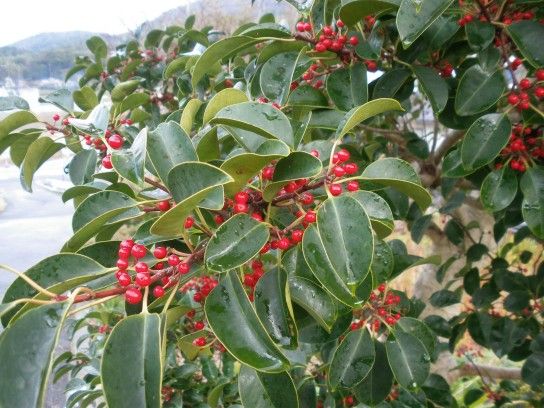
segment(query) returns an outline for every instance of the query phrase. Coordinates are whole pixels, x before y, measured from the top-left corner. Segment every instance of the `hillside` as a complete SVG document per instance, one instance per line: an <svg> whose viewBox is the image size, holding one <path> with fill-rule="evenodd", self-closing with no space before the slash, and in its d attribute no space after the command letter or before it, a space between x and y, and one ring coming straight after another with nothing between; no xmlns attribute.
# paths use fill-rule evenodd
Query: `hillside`
<svg viewBox="0 0 544 408"><path fill-rule="evenodd" d="M22 40L5 47L0 47L0 86L9 77L17 83L33 83L45 79L63 79L66 72L72 64L75 57L86 53L85 40L98 33L80 31L72 31L59 33L41 33ZM132 32L119 35L100 34L109 44L114 45L128 38L143 38L152 29L182 24L189 15L196 14L196 27L211 25L217 28L228 32L232 30L242 22L254 21L266 12L273 12L278 20L285 19L291 19L294 14L292 7L284 3L279 3L275 0L256 0L252 6L250 0L201 0L169 10L153 20L144 22Z"/></svg>

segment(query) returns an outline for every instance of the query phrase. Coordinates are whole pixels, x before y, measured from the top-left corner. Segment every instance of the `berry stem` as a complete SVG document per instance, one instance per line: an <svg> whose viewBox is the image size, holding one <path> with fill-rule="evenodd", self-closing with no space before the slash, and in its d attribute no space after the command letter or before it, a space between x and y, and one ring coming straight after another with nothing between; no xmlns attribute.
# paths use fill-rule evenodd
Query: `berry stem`
<svg viewBox="0 0 544 408"><path fill-rule="evenodd" d="M156 181L149 177L145 177L144 180L147 183L170 194L170 191L162 184Z"/></svg>

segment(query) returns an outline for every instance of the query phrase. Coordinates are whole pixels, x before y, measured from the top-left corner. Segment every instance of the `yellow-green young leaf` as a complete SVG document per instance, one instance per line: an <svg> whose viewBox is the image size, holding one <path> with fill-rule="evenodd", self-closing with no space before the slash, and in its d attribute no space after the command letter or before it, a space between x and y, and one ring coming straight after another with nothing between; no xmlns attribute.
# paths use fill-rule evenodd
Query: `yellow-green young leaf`
<svg viewBox="0 0 544 408"><path fill-rule="evenodd" d="M259 372L245 365L241 368L238 380L238 385L240 396L242 403L245 407L260 408L299 408L299 402L296 388L289 374L287 373L272 374Z"/></svg>
<svg viewBox="0 0 544 408"><path fill-rule="evenodd" d="M266 224L258 221L246 214L237 214L229 219L218 228L210 240L206 249L204 257L207 267L212 270L220 272L224 272L239 267L257 255L268 240L270 235Z"/></svg>
<svg viewBox="0 0 544 408"><path fill-rule="evenodd" d="M522 211L523 217L531 231L539 238L544 238L544 170L536 166L534 166L529 168L520 180L520 188L524 197L522 205Z"/></svg>
<svg viewBox="0 0 544 408"><path fill-rule="evenodd" d="M73 98L75 103L84 111L90 110L94 108L99 102L98 98L92 88L88 86L85 86L80 89L73 92Z"/></svg>
<svg viewBox="0 0 544 408"><path fill-rule="evenodd" d="M111 92L111 97L113 102L120 102L129 95L133 93L138 87L141 81L138 80L131 80L123 82L116 85Z"/></svg>
<svg viewBox="0 0 544 408"><path fill-rule="evenodd" d="M431 203L432 197L422 185L420 180L415 170L406 162L400 159L394 158L385 158L374 162L365 168L360 177L364 180L368 180L380 185L392 187L414 199L414 200L422 210L426 209Z"/></svg>
<svg viewBox="0 0 544 408"><path fill-rule="evenodd" d="M143 186L144 180L144 174L147 145L147 128L143 128L135 138L130 148L126 149L114 150L111 154L111 162L115 171L124 178L140 186Z"/></svg>
<svg viewBox="0 0 544 408"><path fill-rule="evenodd" d="M314 318L319 325L329 332L337 318L337 302L317 283L313 280L298 276L290 276L288 280L291 300L300 306Z"/></svg>
<svg viewBox="0 0 544 408"><path fill-rule="evenodd" d="M363 191L362 190L350 194L362 205L370 219L372 227L380 239L384 238L390 234L394 228L394 221L391 209L386 201L379 195L370 191Z"/></svg>
<svg viewBox="0 0 544 408"><path fill-rule="evenodd" d="M385 399L390 392L392 387L394 378L388 363L385 347L380 341L374 341L375 353L375 361L369 373L354 389L355 396L359 402L369 404L367 405L375 406Z"/></svg>
<svg viewBox="0 0 544 408"><path fill-rule="evenodd" d="M34 174L39 168L43 164L56 153L66 146L61 143L54 142L50 137L40 137L33 142L29 147L26 154L21 167L21 175L20 179L22 187L28 192L32 192L32 182Z"/></svg>
<svg viewBox="0 0 544 408"><path fill-rule="evenodd" d="M408 48L449 6L454 0L427 0L417 3L412 0L402 0L396 18L396 23L400 38L404 48Z"/></svg>
<svg viewBox="0 0 544 408"><path fill-rule="evenodd" d="M281 189L285 185L291 181L303 178L309 178L314 177L320 174L322 170L322 165L321 160L308 153L300 151L296 151L281 159L276 163L273 179L265 188L263 193L263 197L266 201L270 201Z"/></svg>
<svg viewBox="0 0 544 408"><path fill-rule="evenodd" d="M191 99L187 104L183 110L181 117L180 124L183 130L189 135L191 132L193 125L194 119L196 115L202 104L201 100L195 99Z"/></svg>
<svg viewBox="0 0 544 408"><path fill-rule="evenodd" d="M272 138L281 140L291 147L294 145L293 132L289 120L286 115L271 105L254 102L245 102L223 108L216 115L209 123L231 126L256 133L267 138Z"/></svg>
<svg viewBox="0 0 544 408"><path fill-rule="evenodd" d="M233 181L233 179L228 174L217 168L208 164L199 162L186 162L176 166L169 172L167 184L177 204L167 212L161 215L155 223L150 227L150 232L155 235L172 237L179 236L183 233L183 221L211 191L220 186Z"/></svg>
<svg viewBox="0 0 544 408"><path fill-rule="evenodd" d="M186 64L190 57L188 56L181 56L171 61L166 67L163 73L163 79L167 79L173 76L178 72L184 70Z"/></svg>
<svg viewBox="0 0 544 408"><path fill-rule="evenodd" d="M350 26L360 22L364 17L382 12L388 10L393 10L398 8L398 3L394 0L343 0L339 12L340 19L346 24Z"/></svg>
<svg viewBox="0 0 544 408"><path fill-rule="evenodd" d="M102 384L106 401L110 407L128 408L141 407L152 408L161 406L162 369L161 362L161 320L158 314L143 313L139 315L132 315L120 321L113 329L104 347L101 368Z"/></svg>
<svg viewBox="0 0 544 408"><path fill-rule="evenodd" d="M403 387L410 389L415 389L421 386L425 381L429 375L430 363L430 356L423 344L418 338L398 328L387 341L385 345L387 354L387 359L394 375L398 383Z"/></svg>
<svg viewBox="0 0 544 408"><path fill-rule="evenodd" d="M243 363L260 371L272 373L286 371L289 367L289 362L274 343L259 320L235 271L230 271L220 279L219 284L211 291L206 300L204 309L210 327L219 340L234 357Z"/></svg>
<svg viewBox="0 0 544 408"><path fill-rule="evenodd" d="M341 138L349 132L356 126L362 122L372 117L392 110L403 111L403 109L397 100L388 98L381 98L379 99L375 99L353 109L346 113L338 126L336 132L336 138Z"/></svg>
<svg viewBox="0 0 544 408"><path fill-rule="evenodd" d="M516 22L506 27L507 32L522 54L534 68L538 68L544 66L544 50L540 44L544 34L544 28L540 22L530 20Z"/></svg>
<svg viewBox="0 0 544 408"><path fill-rule="evenodd" d="M166 183L168 174L173 167L187 161L198 161L197 155L190 138L180 125L173 121L169 121L160 124L152 131L148 132L147 145L147 153L152 164L162 181Z"/></svg>
<svg viewBox="0 0 544 408"><path fill-rule="evenodd" d="M283 269L276 268L262 275L255 287L254 298L255 309L258 317L265 327L273 340L282 347L288 349L295 349L297 346L297 330L294 319L287 281L287 274Z"/></svg>
<svg viewBox="0 0 544 408"><path fill-rule="evenodd" d="M206 49L204 53L200 56L195 65L192 72L192 83L194 89L199 82L209 70L212 67L218 62L236 54L246 48L261 41L261 40L245 36L237 36L224 39L216 42Z"/></svg>
<svg viewBox="0 0 544 408"><path fill-rule="evenodd" d="M369 373L374 364L375 356L374 344L370 335L366 328L350 331L344 338L334 353L330 364L328 380L331 387L334 390L339 387L344 388L352 388L363 380Z"/></svg>
<svg viewBox="0 0 544 408"><path fill-rule="evenodd" d="M227 106L248 101L246 94L242 91L238 89L232 88L225 88L212 97L206 106L203 116L203 124L205 124L211 120L220 110Z"/></svg>
<svg viewBox="0 0 544 408"><path fill-rule="evenodd" d="M306 231L303 238L303 250L304 256L314 275L326 290L341 302L353 307L363 302L354 295L357 287L366 277L369 271L373 255L373 235L369 218L361 204L354 198L346 195L327 199L319 209L317 215L317 224L311 225Z"/></svg>
<svg viewBox="0 0 544 408"><path fill-rule="evenodd" d="M64 302L44 305L31 310L11 325L7 327L0 337L0 358L2 362L0 369L0 407L44 407L46 389L53 362L53 353L59 339L62 326L71 303L69 300Z"/></svg>

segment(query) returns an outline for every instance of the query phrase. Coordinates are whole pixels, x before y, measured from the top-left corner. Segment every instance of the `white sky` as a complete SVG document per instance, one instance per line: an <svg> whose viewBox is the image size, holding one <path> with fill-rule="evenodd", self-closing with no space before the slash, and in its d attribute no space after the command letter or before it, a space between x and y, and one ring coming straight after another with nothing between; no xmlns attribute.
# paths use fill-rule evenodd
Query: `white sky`
<svg viewBox="0 0 544 408"><path fill-rule="evenodd" d="M187 3L191 0L94 0L90 1L72 0L4 0L0 17L0 47L42 32L87 31L117 34L125 32L129 29L133 29L143 22L156 17L168 10Z"/></svg>

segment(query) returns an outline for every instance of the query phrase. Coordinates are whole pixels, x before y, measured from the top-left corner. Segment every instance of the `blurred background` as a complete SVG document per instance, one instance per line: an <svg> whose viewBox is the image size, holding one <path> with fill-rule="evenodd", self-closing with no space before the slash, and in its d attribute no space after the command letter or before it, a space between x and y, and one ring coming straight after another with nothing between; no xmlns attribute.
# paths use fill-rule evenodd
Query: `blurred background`
<svg viewBox="0 0 544 408"><path fill-rule="evenodd" d="M40 103L38 99L59 88L77 89L77 74L65 82L64 77L77 56L90 54L84 42L93 35L100 35L111 47L134 38L143 39L150 30L183 23L188 16L195 14L197 27L211 26L228 34L244 22L255 21L266 12L274 13L277 21L288 25L297 17L292 6L272 0L244 0L164 0L148 2L94 0L91 6L67 0L51 0L45 3L32 0L19 0L5 5L0 17L0 96L19 96L28 101L31 110L48 120L56 111L53 105ZM60 195L72 184L63 170L71 158L65 148L62 153L46 163L35 175L32 193L25 192L19 184L19 169L11 163L9 151L0 154L0 263L23 271L45 257L57 252L71 234L72 203L63 204ZM0 298L15 275L0 271ZM10 112L0 111L0 119Z"/></svg>

